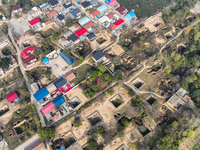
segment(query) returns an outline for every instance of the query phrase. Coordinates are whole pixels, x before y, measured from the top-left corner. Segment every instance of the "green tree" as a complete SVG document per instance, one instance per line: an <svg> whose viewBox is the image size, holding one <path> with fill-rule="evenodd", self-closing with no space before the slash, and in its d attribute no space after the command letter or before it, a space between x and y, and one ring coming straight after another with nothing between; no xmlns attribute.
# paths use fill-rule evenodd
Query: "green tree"
<svg viewBox="0 0 200 150"><path fill-rule="evenodd" d="M110 79L110 75L106 73L104 75L104 79L105 81L109 81Z"/></svg>
<svg viewBox="0 0 200 150"><path fill-rule="evenodd" d="M49 69L47 69L44 73L45 77L50 77L51 73Z"/></svg>
<svg viewBox="0 0 200 150"><path fill-rule="evenodd" d="M195 131L191 130L189 130L187 134L187 137L190 138L194 137L195 135Z"/></svg>
<svg viewBox="0 0 200 150"><path fill-rule="evenodd" d="M165 71L167 75L169 75L171 71L171 67L168 67Z"/></svg>
<svg viewBox="0 0 200 150"><path fill-rule="evenodd" d="M11 50L10 47L6 47L2 49L2 53L6 56L11 54Z"/></svg>
<svg viewBox="0 0 200 150"><path fill-rule="evenodd" d="M123 77L123 75L121 71L117 71L116 73L115 71L114 78L116 81L117 81L122 79Z"/></svg>
<svg viewBox="0 0 200 150"><path fill-rule="evenodd" d="M173 127L174 127L178 126L178 122L176 121L175 121L170 125Z"/></svg>
<svg viewBox="0 0 200 150"><path fill-rule="evenodd" d="M132 143L131 146L132 149L136 149L137 147L137 143Z"/></svg>
<svg viewBox="0 0 200 150"><path fill-rule="evenodd" d="M60 36L56 33L55 32L52 36L52 40L54 41L58 41L59 37Z"/></svg>
<svg viewBox="0 0 200 150"><path fill-rule="evenodd" d="M98 84L93 84L91 88L95 91L99 90L98 89Z"/></svg>
<svg viewBox="0 0 200 150"><path fill-rule="evenodd" d="M79 117L75 118L75 119L73 123L75 127L80 127L82 124L80 117Z"/></svg>
<svg viewBox="0 0 200 150"><path fill-rule="evenodd" d="M80 56L78 61L80 62L78 63L81 63L86 59L82 56Z"/></svg>
<svg viewBox="0 0 200 150"><path fill-rule="evenodd" d="M42 141L47 138L48 139L50 139L54 134L54 128L50 127L43 127L38 129L38 134L40 137Z"/></svg>
<svg viewBox="0 0 200 150"><path fill-rule="evenodd" d="M98 65L98 69L103 73L106 71L107 67L108 66L106 66L101 63Z"/></svg>
<svg viewBox="0 0 200 150"><path fill-rule="evenodd" d="M11 6L15 6L16 4L15 0L10 0L9 2Z"/></svg>
<svg viewBox="0 0 200 150"><path fill-rule="evenodd" d="M100 126L98 128L98 134L103 135L101 136L105 136L106 133L104 127Z"/></svg>
<svg viewBox="0 0 200 150"><path fill-rule="evenodd" d="M121 123L124 127L128 127L129 125L128 119L126 118L122 118Z"/></svg>
<svg viewBox="0 0 200 150"><path fill-rule="evenodd" d="M87 149L92 150L97 150L98 148L97 141L94 139L89 139L87 143Z"/></svg>
<svg viewBox="0 0 200 150"><path fill-rule="evenodd" d="M65 23L65 24L67 27L71 27L73 25L73 21L71 19L67 19Z"/></svg>

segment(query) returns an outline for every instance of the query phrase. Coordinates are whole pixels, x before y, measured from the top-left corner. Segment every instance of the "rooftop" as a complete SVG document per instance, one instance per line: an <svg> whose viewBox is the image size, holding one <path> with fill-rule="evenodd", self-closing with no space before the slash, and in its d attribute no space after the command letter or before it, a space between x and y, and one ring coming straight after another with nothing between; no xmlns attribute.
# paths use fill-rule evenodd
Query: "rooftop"
<svg viewBox="0 0 200 150"><path fill-rule="evenodd" d="M99 51L95 53L94 52L93 56L96 61L97 61L105 55L100 51Z"/></svg>
<svg viewBox="0 0 200 150"><path fill-rule="evenodd" d="M120 19L114 23L116 26L122 25L121 24L125 21L123 19Z"/></svg>
<svg viewBox="0 0 200 150"><path fill-rule="evenodd" d="M38 141L32 145L28 148L25 150L41 150L45 148L45 146L41 140Z"/></svg>
<svg viewBox="0 0 200 150"><path fill-rule="evenodd" d="M33 95L37 101L39 101L45 97L49 94L47 90L44 88L41 89L37 92L34 94Z"/></svg>
<svg viewBox="0 0 200 150"><path fill-rule="evenodd" d="M54 84L55 83L52 83L47 86L46 87L47 91L50 93L54 92L57 88L56 87Z"/></svg>
<svg viewBox="0 0 200 150"><path fill-rule="evenodd" d="M76 14L80 13L81 11L81 10L77 8L75 9L70 11L70 12L76 19Z"/></svg>
<svg viewBox="0 0 200 150"><path fill-rule="evenodd" d="M90 40L95 37L95 34L93 33L91 33L87 35L87 38Z"/></svg>
<svg viewBox="0 0 200 150"><path fill-rule="evenodd" d="M26 59L23 60L23 64L26 66L28 66L29 65L29 61L30 62L35 59L36 59L34 55L30 55L32 56L26 58Z"/></svg>
<svg viewBox="0 0 200 150"><path fill-rule="evenodd" d="M63 52L60 52L59 55L66 61L69 66L70 66L74 63L72 59Z"/></svg>
<svg viewBox="0 0 200 150"><path fill-rule="evenodd" d="M21 8L20 4L13 6L12 9L13 10L15 11L16 10L22 9Z"/></svg>
<svg viewBox="0 0 200 150"><path fill-rule="evenodd" d="M85 29L88 29L94 26L94 23L91 21L86 24L84 26Z"/></svg>
<svg viewBox="0 0 200 150"><path fill-rule="evenodd" d="M75 42L75 41L79 39L77 35L75 34L70 35L67 39L69 41Z"/></svg>
<svg viewBox="0 0 200 150"><path fill-rule="evenodd" d="M52 17L58 14L55 10L52 11L47 14L47 16L51 18Z"/></svg>
<svg viewBox="0 0 200 150"><path fill-rule="evenodd" d="M91 5L90 2L86 1L82 2L81 5L85 8L86 8Z"/></svg>
<svg viewBox="0 0 200 150"><path fill-rule="evenodd" d="M99 2L96 0L91 0L90 3L92 5L96 4L97 3Z"/></svg>
<svg viewBox="0 0 200 150"><path fill-rule="evenodd" d="M53 100L53 105L54 103L55 107L58 107L65 103L64 98L63 100L62 96L61 96L57 97L57 98Z"/></svg>
<svg viewBox="0 0 200 150"><path fill-rule="evenodd" d="M79 20L78 21L79 24L82 25L83 25L90 21L90 19L86 16L84 17Z"/></svg>
<svg viewBox="0 0 200 150"><path fill-rule="evenodd" d="M111 12L110 13L106 15L109 19L110 19L114 18L114 14L115 13Z"/></svg>
<svg viewBox="0 0 200 150"><path fill-rule="evenodd" d="M97 10L95 10L91 13L90 14L94 17L100 14L100 11L96 9Z"/></svg>
<svg viewBox="0 0 200 150"><path fill-rule="evenodd" d="M51 102L49 103L42 108L41 110L45 116L45 114L46 114L55 108L56 108L53 102Z"/></svg>
<svg viewBox="0 0 200 150"><path fill-rule="evenodd" d="M123 6L120 6L120 7L116 9L120 14L124 14L122 13L127 9Z"/></svg>
<svg viewBox="0 0 200 150"><path fill-rule="evenodd" d="M103 5L100 6L96 9L101 12L102 12L107 9L107 6L103 4Z"/></svg>
<svg viewBox="0 0 200 150"><path fill-rule="evenodd" d="M76 77L73 71L68 72L65 76L65 77L67 81L71 81L76 78Z"/></svg>
<svg viewBox="0 0 200 150"><path fill-rule="evenodd" d="M66 9L72 6L72 3L68 4L68 5L64 3L63 5Z"/></svg>
<svg viewBox="0 0 200 150"><path fill-rule="evenodd" d="M65 15L60 14L56 17L61 21L66 18L63 16Z"/></svg>
<svg viewBox="0 0 200 150"><path fill-rule="evenodd" d="M31 20L30 19L29 23L31 26L35 25L35 24L40 22L39 18L35 18Z"/></svg>
<svg viewBox="0 0 200 150"><path fill-rule="evenodd" d="M10 94L6 96L7 101L10 103L18 98L18 96L15 91Z"/></svg>
<svg viewBox="0 0 200 150"><path fill-rule="evenodd" d="M117 1L116 0L113 0L107 4L111 6L109 7L112 7L116 5L117 3Z"/></svg>
<svg viewBox="0 0 200 150"><path fill-rule="evenodd" d="M23 59L25 59L30 56L29 53L35 51L34 47L32 46L31 46L27 48L20 53L22 55Z"/></svg>
<svg viewBox="0 0 200 150"><path fill-rule="evenodd" d="M54 82L54 84L58 89L67 84L66 79L65 81L64 77L62 77L58 79Z"/></svg>
<svg viewBox="0 0 200 150"><path fill-rule="evenodd" d="M87 31L85 28L81 28L81 29L75 32L75 34L79 37L80 37L86 33Z"/></svg>
<svg viewBox="0 0 200 150"><path fill-rule="evenodd" d="M58 2L57 0L56 0L49 0L49 3L53 6L59 3Z"/></svg>

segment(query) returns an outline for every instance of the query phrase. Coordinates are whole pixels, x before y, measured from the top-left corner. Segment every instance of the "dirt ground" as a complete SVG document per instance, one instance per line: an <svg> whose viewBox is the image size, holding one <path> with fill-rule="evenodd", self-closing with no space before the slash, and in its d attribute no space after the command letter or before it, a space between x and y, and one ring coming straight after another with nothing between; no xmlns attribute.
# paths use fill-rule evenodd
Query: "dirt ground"
<svg viewBox="0 0 200 150"><path fill-rule="evenodd" d="M30 36L26 37L21 37L18 41L18 43L21 49L23 49L22 43L27 40L30 40L32 45L37 46L38 44L37 40L36 42L36 37L34 36Z"/></svg>
<svg viewBox="0 0 200 150"><path fill-rule="evenodd" d="M117 123L115 119L114 118L114 114L122 107L127 104L127 102L131 99L127 93L127 90L125 89L120 85L118 86L113 87L115 92L114 93L113 95L107 95L102 99L94 103L88 108L81 112L80 117L82 121L82 126L78 127L80 128L72 127L71 126L71 122L75 119L73 118L72 118L59 126L59 127L56 128L56 136L57 138L59 134L62 134L67 132L71 130L75 136L79 143L79 139L80 141L80 145L83 146L86 142L87 141L84 135L85 132L91 129L91 127L87 117L96 111L99 113L103 120L100 124L103 125L106 129L111 129L116 128ZM120 94L124 101L124 103L123 103L116 109L113 105L109 100L114 96L117 94ZM83 105L83 101L84 99L86 103L86 98L83 99L82 90L78 88L74 92L72 89L72 92L68 94L69 99L74 98L72 97L77 96L82 101L81 105Z"/></svg>
<svg viewBox="0 0 200 150"><path fill-rule="evenodd" d="M161 45L165 43L167 41L165 39L158 37L156 37L155 40L157 44L161 44Z"/></svg>
<svg viewBox="0 0 200 150"><path fill-rule="evenodd" d="M121 47L120 45L116 44L115 44L111 47L111 51L118 56L119 56L124 53L124 51Z"/></svg>
<svg viewBox="0 0 200 150"><path fill-rule="evenodd" d="M99 33L95 36L97 36L97 39L101 37L103 37L106 41L99 45L100 48L103 49L112 43L111 39L112 35L111 33Z"/></svg>

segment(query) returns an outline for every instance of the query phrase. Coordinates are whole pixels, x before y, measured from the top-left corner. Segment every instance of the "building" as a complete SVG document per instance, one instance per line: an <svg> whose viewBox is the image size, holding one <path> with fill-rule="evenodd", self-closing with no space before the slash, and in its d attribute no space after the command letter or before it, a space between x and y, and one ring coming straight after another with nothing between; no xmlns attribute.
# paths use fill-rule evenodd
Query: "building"
<svg viewBox="0 0 200 150"><path fill-rule="evenodd" d="M27 17L28 15L28 20L30 20L34 18L39 17L39 16L44 14L42 12L38 7L34 6L36 7L32 7L32 8L29 12L28 10L28 14Z"/></svg>
<svg viewBox="0 0 200 150"><path fill-rule="evenodd" d="M111 8L112 7L118 4L119 3L115 0L110 0L112 1L108 2L108 4Z"/></svg>
<svg viewBox="0 0 200 150"><path fill-rule="evenodd" d="M80 17L81 13L81 10L77 8L76 9L69 11L72 15L76 18Z"/></svg>
<svg viewBox="0 0 200 150"><path fill-rule="evenodd" d="M91 13L89 14L93 17L95 18L93 19L98 19L98 16L101 12L100 11L96 9L97 10L95 10Z"/></svg>
<svg viewBox="0 0 200 150"><path fill-rule="evenodd" d="M7 101L10 103L12 103L14 101L18 102L19 104L20 100L18 96L15 91L10 94L6 96Z"/></svg>
<svg viewBox="0 0 200 150"><path fill-rule="evenodd" d="M37 82L36 84L35 82L30 85L31 87L31 91L32 89L33 93L37 92L39 89L38 84L37 86Z"/></svg>
<svg viewBox="0 0 200 150"><path fill-rule="evenodd" d="M110 13L106 15L109 19L113 19L115 14L116 13L111 12Z"/></svg>
<svg viewBox="0 0 200 150"><path fill-rule="evenodd" d="M30 54L34 52L35 50L33 46L31 46L27 48L20 53L22 55L23 59L25 59L30 56Z"/></svg>
<svg viewBox="0 0 200 150"><path fill-rule="evenodd" d="M82 26L89 22L91 20L86 16L84 17L79 20L78 19L78 23Z"/></svg>
<svg viewBox="0 0 200 150"><path fill-rule="evenodd" d="M104 61L107 59L104 54L100 51L99 51L95 53L94 52L93 57L97 64L98 63Z"/></svg>
<svg viewBox="0 0 200 150"><path fill-rule="evenodd" d="M124 21L125 20L121 19L118 20L107 28L112 32L110 33L115 33L116 28L117 29L121 29L123 27Z"/></svg>
<svg viewBox="0 0 200 150"><path fill-rule="evenodd" d="M90 3L92 6L96 6L98 3L98 1L96 0L91 0Z"/></svg>
<svg viewBox="0 0 200 150"><path fill-rule="evenodd" d="M49 4L53 7L57 6L59 2L56 0L49 0Z"/></svg>
<svg viewBox="0 0 200 150"><path fill-rule="evenodd" d="M44 143L40 140L36 142L32 145L25 150L46 150Z"/></svg>
<svg viewBox="0 0 200 150"><path fill-rule="evenodd" d="M40 25L41 23L39 19L40 18L35 18L31 20L30 19L29 23L33 29L36 29L42 27Z"/></svg>
<svg viewBox="0 0 200 150"><path fill-rule="evenodd" d="M57 11L53 10L46 15L50 18L55 16L58 15Z"/></svg>
<svg viewBox="0 0 200 150"><path fill-rule="evenodd" d="M55 83L53 83L49 84L46 88L46 90L50 93L56 93L57 91L57 87L53 84Z"/></svg>
<svg viewBox="0 0 200 150"><path fill-rule="evenodd" d="M8 44L10 44L10 42L6 35L4 35L0 37L0 47L3 47L7 45Z"/></svg>
<svg viewBox="0 0 200 150"><path fill-rule="evenodd" d="M129 21L131 21L132 18L136 16L134 12L131 11L126 14L128 15L125 15L125 18Z"/></svg>
<svg viewBox="0 0 200 150"><path fill-rule="evenodd" d="M86 23L83 27L89 31L92 31L92 26L93 28L94 24L91 20L90 22Z"/></svg>
<svg viewBox="0 0 200 150"><path fill-rule="evenodd" d="M31 55L31 56L23 60L23 63L25 66L27 68L31 66L37 62L37 60L34 55Z"/></svg>
<svg viewBox="0 0 200 150"><path fill-rule="evenodd" d="M87 37L89 41L91 41L95 40L96 37L94 33L91 33L86 36Z"/></svg>
<svg viewBox="0 0 200 150"><path fill-rule="evenodd" d="M18 13L22 11L22 9L19 3L18 5L12 6L12 9L14 13Z"/></svg>
<svg viewBox="0 0 200 150"><path fill-rule="evenodd" d="M69 42L65 37L62 37L57 41L65 48L68 46Z"/></svg>
<svg viewBox="0 0 200 150"><path fill-rule="evenodd" d="M67 30L62 34L67 38L71 35L73 34L71 30Z"/></svg>
<svg viewBox="0 0 200 150"><path fill-rule="evenodd" d="M58 79L54 82L54 85L58 88L56 89L60 89L58 90L63 93L64 94L65 94L71 90L74 86L71 85L67 83L67 81L63 78L65 77L62 77Z"/></svg>
<svg viewBox="0 0 200 150"><path fill-rule="evenodd" d="M63 6L63 7L69 11L71 6L72 6L72 5L71 1L69 4L64 3Z"/></svg>
<svg viewBox="0 0 200 150"><path fill-rule="evenodd" d="M44 102L48 101L49 98L51 98L50 94L48 92L45 88L40 89L38 92L37 92L34 94L33 95L36 100L40 105L46 103Z"/></svg>
<svg viewBox="0 0 200 150"><path fill-rule="evenodd" d="M96 9L101 13L103 13L106 9L107 11L107 6L103 4L103 5L100 6Z"/></svg>
<svg viewBox="0 0 200 150"><path fill-rule="evenodd" d="M110 26L111 20L106 16L104 16L100 18L99 21L102 25L106 28Z"/></svg>
<svg viewBox="0 0 200 150"><path fill-rule="evenodd" d="M67 39L69 42L70 43L74 43L74 44L78 42L79 42L79 37L75 34L70 35Z"/></svg>
<svg viewBox="0 0 200 150"><path fill-rule="evenodd" d="M64 15L60 14L56 17L60 20L58 21L65 23L65 19Z"/></svg>
<svg viewBox="0 0 200 150"><path fill-rule="evenodd" d="M47 12L50 6L48 3L45 3L39 6L39 7L42 11Z"/></svg>
<svg viewBox="0 0 200 150"><path fill-rule="evenodd" d="M80 39L83 38L83 35L88 32L87 31L85 28L81 28L81 29L75 32L75 33Z"/></svg>
<svg viewBox="0 0 200 150"><path fill-rule="evenodd" d="M45 57L41 60L46 64L50 63L49 62L49 59L46 57Z"/></svg>
<svg viewBox="0 0 200 150"><path fill-rule="evenodd" d="M68 72L65 76L65 77L67 81L71 81L76 78L76 77L73 71Z"/></svg>
<svg viewBox="0 0 200 150"><path fill-rule="evenodd" d="M121 15L123 15L127 13L128 11L124 6L120 6L120 7L116 9Z"/></svg>
<svg viewBox="0 0 200 150"><path fill-rule="evenodd" d="M84 9L88 9L93 7L92 6L90 2L86 1L82 2L81 4Z"/></svg>
<svg viewBox="0 0 200 150"><path fill-rule="evenodd" d="M60 52L59 55L66 61L69 66L70 66L74 63L72 59L63 52Z"/></svg>

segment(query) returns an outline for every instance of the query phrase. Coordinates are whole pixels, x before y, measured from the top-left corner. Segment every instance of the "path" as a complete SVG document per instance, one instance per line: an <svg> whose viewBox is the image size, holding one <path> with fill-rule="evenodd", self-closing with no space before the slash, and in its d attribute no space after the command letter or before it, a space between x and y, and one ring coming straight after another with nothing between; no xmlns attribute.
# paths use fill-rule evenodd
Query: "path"
<svg viewBox="0 0 200 150"><path fill-rule="evenodd" d="M17 51L18 59L18 64L19 66L24 79L27 87L31 96L31 102L33 102L34 103L38 114L40 119L40 121L42 125L42 126L46 126L45 120L44 119L41 113L40 108L36 100L34 99L32 89L31 91L31 87L27 77L25 73L24 67L23 67L21 58L20 53L21 52L17 44L14 39L10 28L8 28L8 33L11 40L13 44Z"/></svg>

